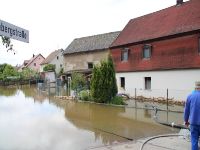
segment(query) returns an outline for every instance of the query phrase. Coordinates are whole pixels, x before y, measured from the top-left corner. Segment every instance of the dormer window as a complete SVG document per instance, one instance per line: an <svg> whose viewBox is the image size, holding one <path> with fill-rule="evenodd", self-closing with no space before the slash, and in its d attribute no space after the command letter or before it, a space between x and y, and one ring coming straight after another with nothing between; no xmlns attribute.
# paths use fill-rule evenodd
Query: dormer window
<svg viewBox="0 0 200 150"><path fill-rule="evenodd" d="M129 49L130 48L124 48L123 50L122 48L121 55L121 61L128 61Z"/></svg>
<svg viewBox="0 0 200 150"><path fill-rule="evenodd" d="M143 47L143 58L145 59L149 59L151 56L152 50L152 46L149 44L145 44Z"/></svg>

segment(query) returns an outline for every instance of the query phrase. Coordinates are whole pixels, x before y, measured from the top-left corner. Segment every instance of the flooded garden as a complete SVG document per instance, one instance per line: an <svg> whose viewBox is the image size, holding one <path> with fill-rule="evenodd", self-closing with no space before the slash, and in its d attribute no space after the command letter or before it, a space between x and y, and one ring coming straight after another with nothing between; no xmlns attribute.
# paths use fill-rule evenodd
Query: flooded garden
<svg viewBox="0 0 200 150"><path fill-rule="evenodd" d="M96 104L87 102L80 102L73 100L56 99L53 95L49 95L45 92L38 90L36 86L22 86L18 87L0 87L0 149L16 149L23 150L28 149L33 150L37 149L42 150L58 150L62 149L81 150L88 149L104 145L124 142L161 134L170 133L177 133L179 130L175 128L168 127L158 123L154 120L155 112L150 103L140 103L133 100L128 100L126 106L120 107ZM183 123L183 114L180 112L183 111L183 107L179 106L170 106L170 110L178 110L173 112L161 111L157 111L157 118L163 122L181 124ZM155 104L160 109L164 110L166 106L161 104L159 105ZM62 94L68 93L63 89Z"/></svg>

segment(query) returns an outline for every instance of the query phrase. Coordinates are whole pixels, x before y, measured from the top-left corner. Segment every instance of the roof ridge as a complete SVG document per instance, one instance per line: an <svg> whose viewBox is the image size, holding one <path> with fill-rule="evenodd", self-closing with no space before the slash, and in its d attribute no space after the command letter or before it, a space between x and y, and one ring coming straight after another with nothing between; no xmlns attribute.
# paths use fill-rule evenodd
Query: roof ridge
<svg viewBox="0 0 200 150"><path fill-rule="evenodd" d="M163 11L165 11L171 8L178 7L182 7L182 6L191 2L191 0L184 2L180 5L174 5L161 9L147 14L134 18L130 19L130 21L141 19L144 17L149 16L154 14L159 13Z"/></svg>
<svg viewBox="0 0 200 150"><path fill-rule="evenodd" d="M98 36L110 34L117 33L121 31L113 31L115 32L110 32L106 33L96 34L88 36L81 37L79 38L75 38L74 40L85 38L93 37Z"/></svg>
<svg viewBox="0 0 200 150"><path fill-rule="evenodd" d="M61 52L62 52L62 49L58 49L53 51L40 63L43 64L41 65L46 64L53 60L55 57L56 56Z"/></svg>
<svg viewBox="0 0 200 150"><path fill-rule="evenodd" d="M114 31L116 32L111 32L95 35L84 37L78 38L73 40L68 46L63 53L64 54L75 53L80 52L84 52L97 50L101 50L109 48L109 47L117 36L119 35L120 31Z"/></svg>
<svg viewBox="0 0 200 150"><path fill-rule="evenodd" d="M44 58L41 53L40 53L36 55L30 59L26 66L28 66L30 64L40 55Z"/></svg>
<svg viewBox="0 0 200 150"><path fill-rule="evenodd" d="M200 6L200 0L189 0L191 1L187 1L180 5L174 5L154 12L138 17L129 20L129 21L116 39L111 45L110 48L111 48L128 44L133 43L141 42L143 41L155 39L163 37L166 37L183 33L195 31L200 29L200 23L198 19L200 16L199 14L200 10L198 7Z"/></svg>

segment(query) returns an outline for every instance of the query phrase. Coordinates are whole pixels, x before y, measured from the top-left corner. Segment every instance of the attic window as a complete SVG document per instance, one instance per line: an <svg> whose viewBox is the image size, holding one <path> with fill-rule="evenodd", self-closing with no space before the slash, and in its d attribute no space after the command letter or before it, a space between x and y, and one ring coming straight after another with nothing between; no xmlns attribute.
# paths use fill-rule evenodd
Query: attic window
<svg viewBox="0 0 200 150"><path fill-rule="evenodd" d="M122 48L121 55L121 61L128 61L129 49L130 48L124 48L123 50Z"/></svg>
<svg viewBox="0 0 200 150"><path fill-rule="evenodd" d="M152 50L152 46L149 44L145 44L143 47L143 58L148 59L151 57Z"/></svg>
<svg viewBox="0 0 200 150"><path fill-rule="evenodd" d="M57 56L57 61L59 58L59 56Z"/></svg>

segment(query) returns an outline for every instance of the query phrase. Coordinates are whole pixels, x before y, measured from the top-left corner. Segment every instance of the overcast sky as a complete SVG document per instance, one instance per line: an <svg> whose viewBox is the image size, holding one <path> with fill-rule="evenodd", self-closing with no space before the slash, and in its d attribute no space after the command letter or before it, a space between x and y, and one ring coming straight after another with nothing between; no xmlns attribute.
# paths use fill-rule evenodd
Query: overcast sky
<svg viewBox="0 0 200 150"><path fill-rule="evenodd" d="M151 13L171 6L176 4L176 0L1 0L0 19L25 29L29 30L29 43L24 43L16 40L12 40L13 46L17 53L15 55L11 52L7 52L5 47L0 44L0 64L5 63L11 64L13 65L22 64L24 60L30 59L33 54L37 54L41 53L45 58L53 51L61 48L65 49L73 40L74 38L78 38L93 35L122 30L128 22L131 19Z"/></svg>

